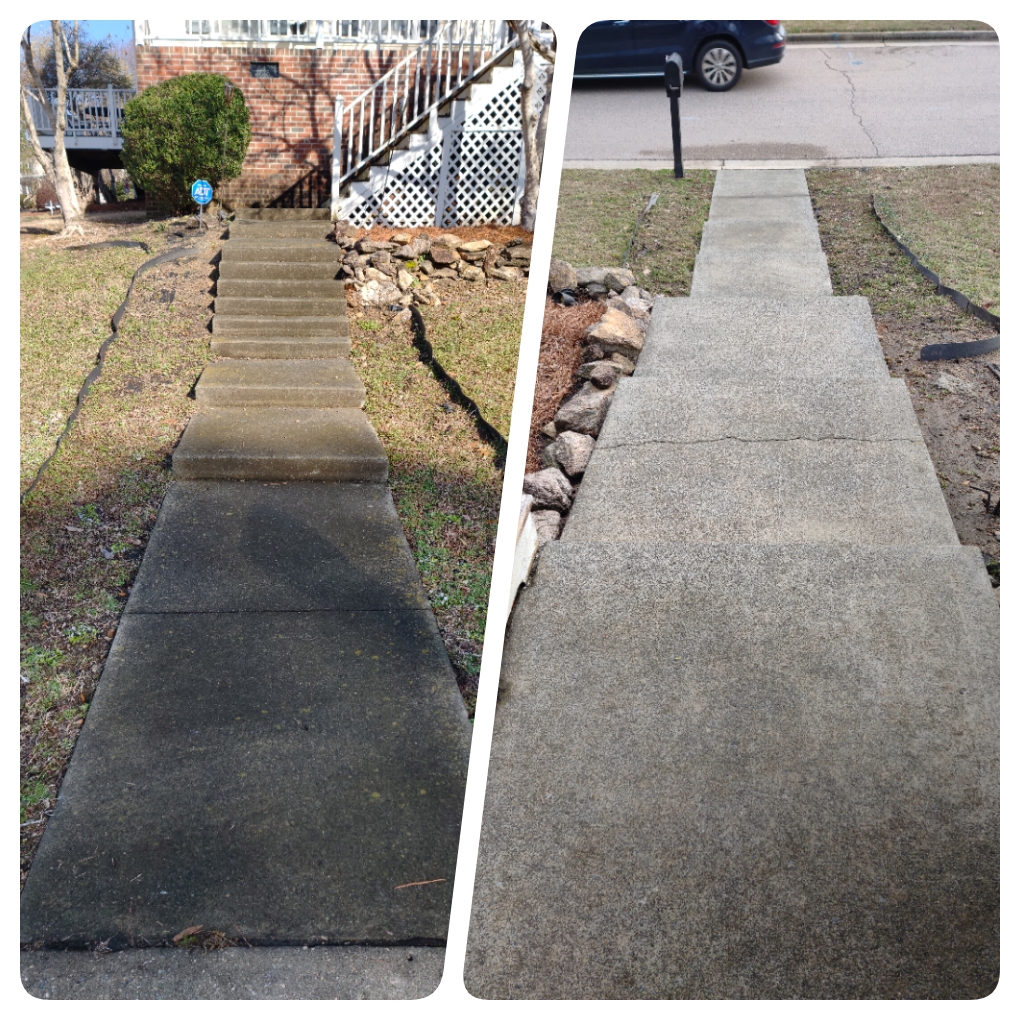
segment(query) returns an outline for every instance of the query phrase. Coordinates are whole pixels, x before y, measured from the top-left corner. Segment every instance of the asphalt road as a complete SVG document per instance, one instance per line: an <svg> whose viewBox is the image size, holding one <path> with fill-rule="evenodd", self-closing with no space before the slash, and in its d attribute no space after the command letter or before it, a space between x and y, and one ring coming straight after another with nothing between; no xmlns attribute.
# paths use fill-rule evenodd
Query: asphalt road
<svg viewBox="0 0 1020 1020"><path fill-rule="evenodd" d="M966 42L931 44L853 44L816 46L790 45L781 64L745 72L733 91L710 94L688 77L680 103L684 160L811 160L902 157L991 156L999 155L999 44ZM564 159L568 161L672 160L669 106L661 81L574 82Z"/></svg>

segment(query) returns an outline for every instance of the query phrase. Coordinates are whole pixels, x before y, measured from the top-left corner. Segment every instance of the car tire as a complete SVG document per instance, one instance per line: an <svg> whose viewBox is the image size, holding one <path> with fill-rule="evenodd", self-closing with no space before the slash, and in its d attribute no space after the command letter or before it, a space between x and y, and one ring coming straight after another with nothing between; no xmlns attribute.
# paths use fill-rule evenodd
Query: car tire
<svg viewBox="0 0 1020 1020"><path fill-rule="evenodd" d="M742 70L742 57L735 45L725 40L715 40L707 43L700 49L696 57L694 70L697 78L703 87L708 91L719 92L731 89L739 80Z"/></svg>

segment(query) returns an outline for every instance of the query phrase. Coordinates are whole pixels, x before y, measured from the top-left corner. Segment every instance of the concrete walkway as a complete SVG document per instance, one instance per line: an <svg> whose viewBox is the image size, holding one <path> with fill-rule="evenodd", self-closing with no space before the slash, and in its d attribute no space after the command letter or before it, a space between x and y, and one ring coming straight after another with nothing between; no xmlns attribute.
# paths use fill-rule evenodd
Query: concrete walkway
<svg viewBox="0 0 1020 1020"><path fill-rule="evenodd" d="M621 383L561 540L547 545L511 622L493 739L466 967L467 989L484 998L972 998L991 993L998 975L998 609L978 550L960 546L902 381L889 379L866 300L833 297L802 171L720 171L689 298L658 299L637 372Z"/></svg>
<svg viewBox="0 0 1020 1020"><path fill-rule="evenodd" d="M365 393L349 361L344 297L328 221L262 212L263 219L238 220L223 248L212 348L225 359L211 363L196 385L197 409L174 456L174 483L170 486L22 898L22 943L41 949L115 948L141 959L122 982L126 957L37 952L23 953L27 985L37 992L119 990L125 997L174 997L189 987L210 997L235 997L274 970L281 946L335 947L331 952L286 957L289 997L317 997L327 973L338 994L428 994L439 980L440 960L409 970L407 947L442 947L447 932L470 735L465 709L389 493L385 451L360 407ZM195 924L237 942L235 969L211 953L183 970L167 957L145 955Z"/></svg>

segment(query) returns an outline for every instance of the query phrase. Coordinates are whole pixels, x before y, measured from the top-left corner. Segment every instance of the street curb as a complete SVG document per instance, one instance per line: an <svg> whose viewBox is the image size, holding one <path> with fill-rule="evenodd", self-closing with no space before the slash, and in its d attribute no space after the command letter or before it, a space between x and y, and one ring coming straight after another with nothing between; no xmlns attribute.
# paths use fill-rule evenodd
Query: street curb
<svg viewBox="0 0 1020 1020"><path fill-rule="evenodd" d="M831 33L813 32L788 35L786 41L788 45L851 42L884 42L929 41L934 42L951 41L998 42L998 35L993 31L966 31L948 30L944 31L849 32L837 32Z"/></svg>

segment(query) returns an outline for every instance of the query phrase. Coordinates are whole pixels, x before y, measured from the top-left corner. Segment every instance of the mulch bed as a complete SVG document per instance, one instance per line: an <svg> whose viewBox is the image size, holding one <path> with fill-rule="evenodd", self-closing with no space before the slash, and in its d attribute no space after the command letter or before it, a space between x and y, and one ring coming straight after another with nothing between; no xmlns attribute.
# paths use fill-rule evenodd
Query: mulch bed
<svg viewBox="0 0 1020 1020"><path fill-rule="evenodd" d="M364 236L371 240L387 242L394 233L409 233L414 236L424 233L433 238L452 233L466 241L481 240L488 240L495 244L507 245L510 241L519 240L530 244L534 235L519 226L491 225L470 227L438 227L432 226L403 228L388 226L375 226L366 231Z"/></svg>
<svg viewBox="0 0 1020 1020"><path fill-rule="evenodd" d="M581 301L571 307L559 306L548 296L546 302L531 423L526 471L530 472L542 469L541 452L550 440L539 430L551 420L566 397L580 387L576 374L582 363L582 351L587 342L586 329L597 322L605 312L605 304L600 301Z"/></svg>

